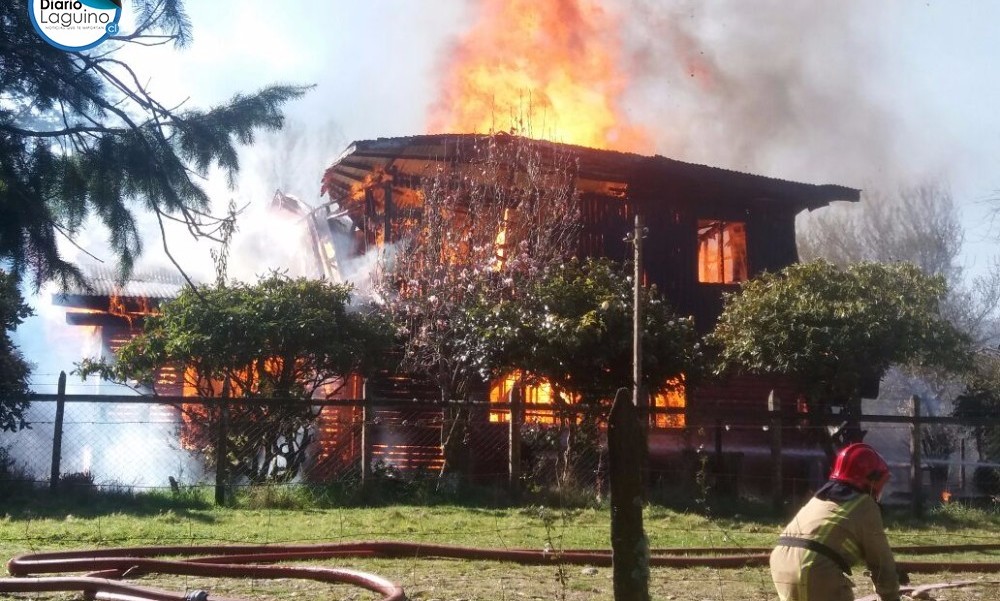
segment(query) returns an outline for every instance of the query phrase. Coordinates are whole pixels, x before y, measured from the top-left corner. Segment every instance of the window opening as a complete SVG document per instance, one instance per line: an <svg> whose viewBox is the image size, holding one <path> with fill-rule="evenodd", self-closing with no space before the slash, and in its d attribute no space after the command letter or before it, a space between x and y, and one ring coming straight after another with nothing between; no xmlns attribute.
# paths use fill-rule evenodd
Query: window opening
<svg viewBox="0 0 1000 601"><path fill-rule="evenodd" d="M664 391L653 395L652 404L654 408L668 408L681 409L686 407L686 388L683 375L669 379ZM665 413L655 412L653 418L653 426L657 428L682 428L686 426L685 413Z"/></svg>
<svg viewBox="0 0 1000 601"><path fill-rule="evenodd" d="M698 220L698 282L703 283L721 283L726 284L742 282L748 279L746 234L745 222L730 222L719 220Z"/></svg>

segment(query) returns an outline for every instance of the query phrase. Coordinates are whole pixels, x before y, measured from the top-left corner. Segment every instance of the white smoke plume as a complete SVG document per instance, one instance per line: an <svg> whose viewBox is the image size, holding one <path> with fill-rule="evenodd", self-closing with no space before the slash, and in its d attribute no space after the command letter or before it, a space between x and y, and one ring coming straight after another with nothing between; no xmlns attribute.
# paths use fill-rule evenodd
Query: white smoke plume
<svg viewBox="0 0 1000 601"><path fill-rule="evenodd" d="M683 160L813 183L838 183L858 187L862 182L910 176L940 157L923 156L912 147L913 126L885 90L894 81L886 45L894 18L892 6L879 3L790 3L777 0L749 3L732 0L710 3L692 1L664 3L651 0L620 0L629 48L629 64L623 66L633 77L630 95L637 118L655 129L662 154Z"/></svg>

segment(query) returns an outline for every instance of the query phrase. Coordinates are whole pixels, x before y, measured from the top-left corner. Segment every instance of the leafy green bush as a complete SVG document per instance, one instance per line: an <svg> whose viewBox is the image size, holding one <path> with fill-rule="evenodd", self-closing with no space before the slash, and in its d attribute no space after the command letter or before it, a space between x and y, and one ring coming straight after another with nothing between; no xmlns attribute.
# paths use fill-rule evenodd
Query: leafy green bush
<svg viewBox="0 0 1000 601"><path fill-rule="evenodd" d="M90 497L98 491L92 474L88 471L63 474L59 476L58 489L63 493L75 497Z"/></svg>
<svg viewBox="0 0 1000 601"><path fill-rule="evenodd" d="M973 481L974 485L978 491L984 494L992 496L1000 495L1000 468L981 465L976 467L973 474Z"/></svg>
<svg viewBox="0 0 1000 601"><path fill-rule="evenodd" d="M34 486L33 480L23 465L19 465L10 453L9 448L0 447L0 500L7 500L17 495L29 493L33 490Z"/></svg>

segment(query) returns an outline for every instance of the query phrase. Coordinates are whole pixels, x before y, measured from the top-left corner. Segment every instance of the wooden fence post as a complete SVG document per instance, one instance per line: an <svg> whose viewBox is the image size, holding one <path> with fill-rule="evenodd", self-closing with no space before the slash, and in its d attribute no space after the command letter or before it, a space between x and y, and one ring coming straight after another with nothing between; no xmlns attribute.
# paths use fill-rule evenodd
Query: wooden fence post
<svg viewBox="0 0 1000 601"><path fill-rule="evenodd" d="M923 516L922 463L922 438L920 398L914 394L911 398L912 421L910 446L911 454L911 501L913 514L917 517Z"/></svg>
<svg viewBox="0 0 1000 601"><path fill-rule="evenodd" d="M50 491L56 491L58 487L61 470L61 453L63 430L66 386L67 377L65 371L61 371L58 379L56 413L54 423L50 478Z"/></svg>
<svg viewBox="0 0 1000 601"><path fill-rule="evenodd" d="M772 473L772 505L775 511L782 512L784 505L782 459L782 425L780 400L772 389L768 398L768 408L770 417L769 426L770 430Z"/></svg>
<svg viewBox="0 0 1000 601"><path fill-rule="evenodd" d="M523 404L524 388L520 383L516 383L510 390L509 399L510 412L509 427L509 455L508 459L509 475L509 491L516 498L520 492L521 468L521 426L523 422Z"/></svg>
<svg viewBox="0 0 1000 601"><path fill-rule="evenodd" d="M620 388L617 394L609 417L608 438L611 520L611 538L613 557L613 588L615 601L649 601L649 549L643 526L643 498L641 469L643 433L638 417L638 413L628 389Z"/></svg>
<svg viewBox="0 0 1000 601"><path fill-rule="evenodd" d="M372 436L373 434L372 429L374 417L374 410L371 400L365 397L362 407L361 455L361 478L362 488L365 488L371 484L372 474L372 455L373 443Z"/></svg>
<svg viewBox="0 0 1000 601"><path fill-rule="evenodd" d="M961 440L960 453L960 494L964 495L966 492L966 438L963 436Z"/></svg>
<svg viewBox="0 0 1000 601"><path fill-rule="evenodd" d="M223 506L226 504L226 493L228 452L227 448L228 430L228 421L229 413L228 400L225 394L220 400L219 424L218 425L216 447L216 475L214 495L216 505Z"/></svg>

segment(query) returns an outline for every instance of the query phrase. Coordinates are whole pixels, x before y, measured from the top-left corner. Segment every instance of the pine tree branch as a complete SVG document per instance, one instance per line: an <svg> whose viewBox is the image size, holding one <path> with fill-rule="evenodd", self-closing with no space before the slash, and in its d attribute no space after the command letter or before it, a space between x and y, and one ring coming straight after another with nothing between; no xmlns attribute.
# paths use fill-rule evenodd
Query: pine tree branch
<svg viewBox="0 0 1000 601"><path fill-rule="evenodd" d="M164 224L162 219L163 214L158 208L154 208L154 214L156 215L158 224L160 230L162 245L164 251L168 258L178 271L196 295L203 300L205 299L197 286L178 262L170 251Z"/></svg>
<svg viewBox="0 0 1000 601"><path fill-rule="evenodd" d="M153 177L161 182L161 193L168 197L166 204L175 208L184 206L185 204L177 193L172 184L165 176L169 166L163 164L160 160L155 158L157 154L147 138L143 136L139 136L140 143L146 148L149 157L153 158L159 168L153 170ZM117 115L133 131L138 132L142 130L141 125L135 122L125 111L110 103L102 96L97 95L88 90L82 88L73 78L66 82L79 91L96 105ZM161 134L160 141L164 144L168 144ZM159 212L159 206L155 209Z"/></svg>
<svg viewBox="0 0 1000 601"><path fill-rule="evenodd" d="M59 79L74 89L96 106L115 114L123 122L128 125L131 130L140 130L140 125L133 120L129 114L117 106L117 103L112 103L95 91L87 89L80 85L77 77L67 77L60 75ZM82 59L85 55L80 55ZM86 66L86 59L84 63Z"/></svg>
<svg viewBox="0 0 1000 601"><path fill-rule="evenodd" d="M149 95L135 73L127 64L115 59L105 58L94 60L84 57L84 63L92 68L128 98L156 117L157 112L169 114L163 106ZM135 85L134 89L126 84L114 74L107 69L103 67L101 63L111 63L125 70L131 77Z"/></svg>
<svg viewBox="0 0 1000 601"><path fill-rule="evenodd" d="M154 8L148 12L145 20L137 27L132 35L135 36L142 36L146 30L150 29L157 19L157 12L162 10L164 4L163 0L159 0Z"/></svg>
<svg viewBox="0 0 1000 601"><path fill-rule="evenodd" d="M69 243L82 252L96 261L103 264L104 261L78 244L74 238L63 226L56 222L50 220L50 223L54 229L62 235Z"/></svg>
<svg viewBox="0 0 1000 601"><path fill-rule="evenodd" d="M58 130L44 131L37 131L20 128L10 125L0 124L0 131L5 131L23 137L41 138L62 137L85 133L120 134L127 133L128 129L93 126L73 126Z"/></svg>
<svg viewBox="0 0 1000 601"><path fill-rule="evenodd" d="M190 38L185 31L189 26L182 12L175 11L174 20L177 24L177 33L159 35L146 33L159 23L163 18L169 18L166 8L166 2L159 0L154 8L146 12L146 17L131 34L110 37L109 39L120 42L137 44L148 47L163 45L173 42L176 46L185 46ZM147 44L146 40L156 40Z"/></svg>
<svg viewBox="0 0 1000 601"><path fill-rule="evenodd" d="M223 242L222 238L217 237L216 233L223 228L227 218L223 217L218 217L198 211L182 208L181 211L184 217L177 217L163 213L163 218L185 226L193 237L197 239L204 238L219 243ZM207 223L201 219L207 220L213 223ZM209 227L213 229L205 229Z"/></svg>
<svg viewBox="0 0 1000 601"><path fill-rule="evenodd" d="M175 41L178 37L170 35L146 35L138 36L133 34L128 36L116 36L108 38L115 41L133 44L146 47L153 47L165 45ZM148 39L157 40L155 41L144 41Z"/></svg>
<svg viewBox="0 0 1000 601"><path fill-rule="evenodd" d="M112 38L119 43L88 53L54 52L43 45L21 43L23 27L17 28L18 36L0 36L4 67L0 83L0 141L12 145L11 162L4 165L5 189L20 188L21 194L4 194L28 206L66 211L60 228L34 210L25 213L19 235L11 223L12 240L22 246L7 252L19 273L32 266L37 278L48 279L73 267L59 258L54 239L61 235L69 239L86 216L94 215L112 230L111 247L126 272L142 249L129 201L139 201L162 222L165 217L184 223L193 236L218 241L225 221L207 215L210 200L201 181L215 164L226 170L231 182L239 167L237 146L253 142L256 131L281 128L281 104L301 94L303 88L272 86L253 94L239 95L212 110L180 110L186 101L170 108L157 100L133 68L114 54L127 42L143 45L184 44L190 39L190 25L181 0L134 0L139 25L131 34ZM0 11L4 29L28 21L22 9L5 5Z"/></svg>

